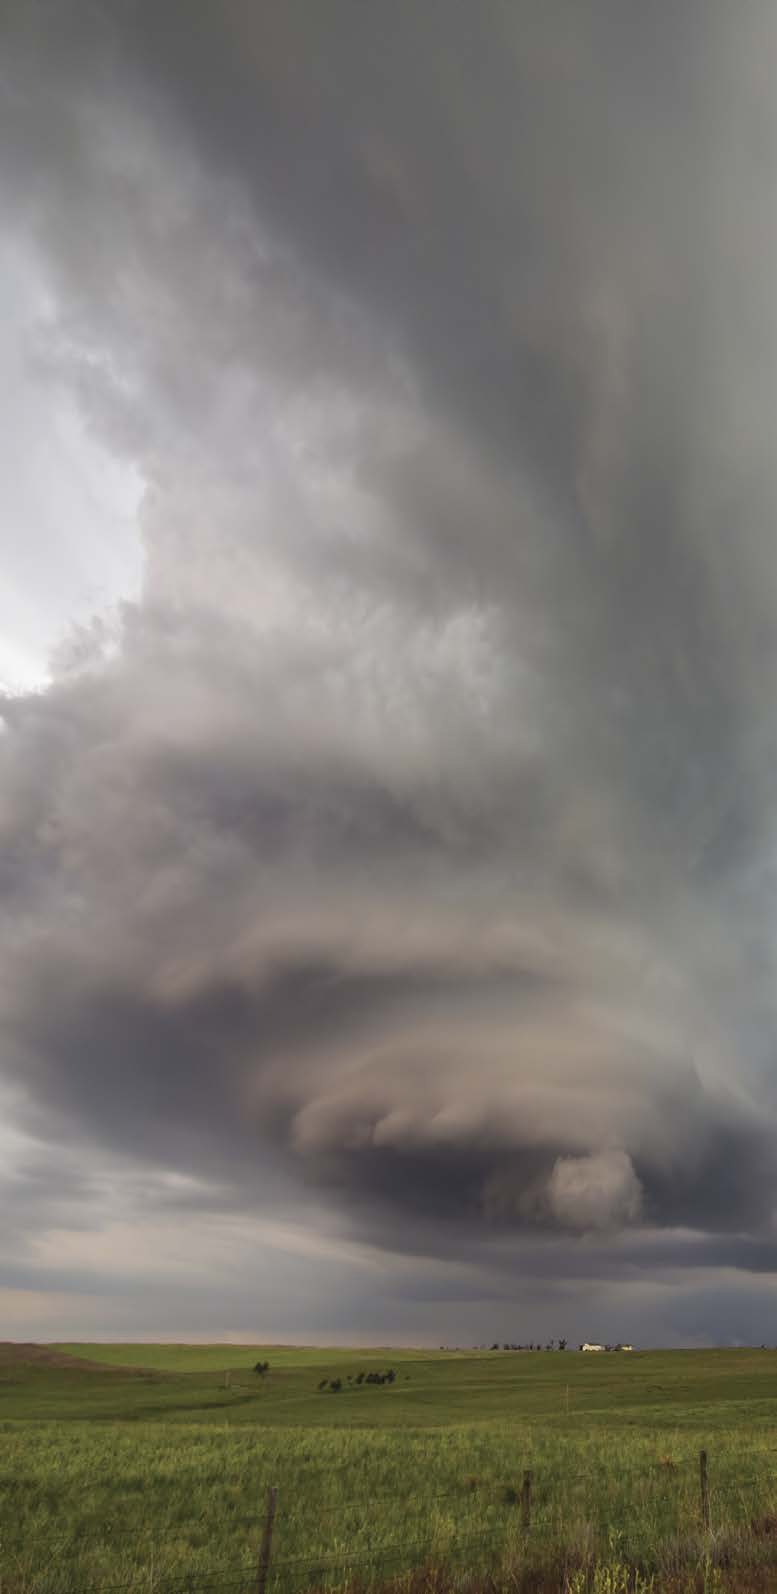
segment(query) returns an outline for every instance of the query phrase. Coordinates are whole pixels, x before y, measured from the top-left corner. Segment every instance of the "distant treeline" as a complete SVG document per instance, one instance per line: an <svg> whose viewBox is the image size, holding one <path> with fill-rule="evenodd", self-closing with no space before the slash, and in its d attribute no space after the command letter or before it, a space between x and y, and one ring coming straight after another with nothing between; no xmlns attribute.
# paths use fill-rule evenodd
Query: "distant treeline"
<svg viewBox="0 0 777 1594"><path fill-rule="evenodd" d="M356 1375L347 1375L345 1381L339 1377L332 1379L322 1379L318 1385L319 1392L326 1390L336 1393L348 1386L375 1385L393 1385L397 1375L392 1367L385 1372L371 1371L366 1373L361 1371Z"/></svg>
<svg viewBox="0 0 777 1594"><path fill-rule="evenodd" d="M568 1342L566 1338L561 1338L557 1341L552 1339L544 1344L540 1343L522 1343L494 1342L488 1348L484 1345L476 1348L483 1350L488 1349L494 1351L551 1351L558 1350L562 1351L566 1349Z"/></svg>

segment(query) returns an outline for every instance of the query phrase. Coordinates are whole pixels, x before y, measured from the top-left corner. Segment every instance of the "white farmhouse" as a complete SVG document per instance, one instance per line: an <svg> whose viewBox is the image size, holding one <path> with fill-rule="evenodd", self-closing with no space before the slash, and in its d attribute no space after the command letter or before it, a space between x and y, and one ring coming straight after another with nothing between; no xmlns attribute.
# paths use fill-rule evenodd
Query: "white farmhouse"
<svg viewBox="0 0 777 1594"><path fill-rule="evenodd" d="M601 1344L585 1342L582 1346L582 1350L585 1352L603 1352L605 1347Z"/></svg>

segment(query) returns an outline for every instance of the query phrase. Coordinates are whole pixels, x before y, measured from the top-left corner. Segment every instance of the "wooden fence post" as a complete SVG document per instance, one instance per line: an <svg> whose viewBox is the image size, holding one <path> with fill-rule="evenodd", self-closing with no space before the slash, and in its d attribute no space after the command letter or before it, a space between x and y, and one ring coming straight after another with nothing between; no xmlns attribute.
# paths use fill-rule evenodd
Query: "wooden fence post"
<svg viewBox="0 0 777 1594"><path fill-rule="evenodd" d="M701 1511L704 1528L708 1530L710 1526L710 1503L707 1458L707 1450L701 1449L699 1457L700 1473Z"/></svg>
<svg viewBox="0 0 777 1594"><path fill-rule="evenodd" d="M278 1489L273 1486L268 1489L267 1493L266 1514L258 1564L257 1585L257 1594L265 1594L270 1562L273 1527L276 1510Z"/></svg>
<svg viewBox="0 0 777 1594"><path fill-rule="evenodd" d="M531 1523L532 1479L532 1472L525 1469L524 1474L521 1494L522 1524L523 1529L529 1530Z"/></svg>

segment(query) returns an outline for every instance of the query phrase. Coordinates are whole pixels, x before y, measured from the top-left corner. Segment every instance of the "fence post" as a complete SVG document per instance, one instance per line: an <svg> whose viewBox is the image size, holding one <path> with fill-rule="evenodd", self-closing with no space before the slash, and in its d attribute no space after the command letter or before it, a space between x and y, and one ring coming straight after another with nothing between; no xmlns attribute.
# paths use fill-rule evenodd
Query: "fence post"
<svg viewBox="0 0 777 1594"><path fill-rule="evenodd" d="M701 1507L703 1524L705 1529L710 1529L710 1503L707 1458L707 1451L703 1449L699 1453L700 1475Z"/></svg>
<svg viewBox="0 0 777 1594"><path fill-rule="evenodd" d="M531 1523L532 1477L532 1473L529 1469L524 1471L521 1495L522 1525L523 1529L529 1530Z"/></svg>
<svg viewBox="0 0 777 1594"><path fill-rule="evenodd" d="M273 1527L276 1509L278 1489L273 1486L268 1489L267 1496L265 1522L259 1555L257 1579L257 1594L265 1594L270 1562Z"/></svg>

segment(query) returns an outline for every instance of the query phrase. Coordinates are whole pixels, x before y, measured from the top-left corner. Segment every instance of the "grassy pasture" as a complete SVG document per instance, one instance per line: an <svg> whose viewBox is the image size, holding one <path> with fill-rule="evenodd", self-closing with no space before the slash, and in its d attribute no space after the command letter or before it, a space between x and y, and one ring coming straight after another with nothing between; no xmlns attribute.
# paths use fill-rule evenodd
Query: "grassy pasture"
<svg viewBox="0 0 777 1594"><path fill-rule="evenodd" d="M450 1563L464 1574L495 1567L516 1586L517 1569L568 1562L569 1576L590 1576L597 1559L625 1579L627 1566L651 1575L726 1576L712 1560L770 1568L777 1546L777 1352L735 1351L618 1354L306 1350L266 1346L70 1345L39 1352L0 1348L0 1584L3 1594L83 1594L91 1587L156 1592L253 1587L264 1489L277 1484L279 1501L270 1594L284 1594L348 1579L386 1581L422 1563ZM709 1452L712 1534L702 1532L697 1455L703 1445ZM392 1366L397 1376L392 1386L348 1385L348 1375ZM532 1527L524 1533L519 1498L524 1469L533 1471ZM251 1369L256 1360L270 1360L270 1375L259 1379ZM316 1386L334 1376L344 1381L337 1395Z"/></svg>

